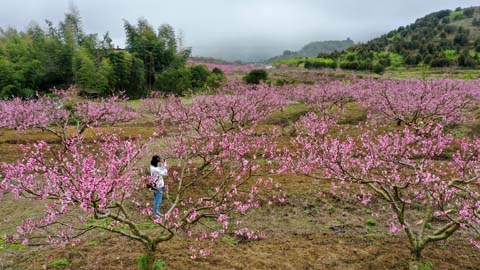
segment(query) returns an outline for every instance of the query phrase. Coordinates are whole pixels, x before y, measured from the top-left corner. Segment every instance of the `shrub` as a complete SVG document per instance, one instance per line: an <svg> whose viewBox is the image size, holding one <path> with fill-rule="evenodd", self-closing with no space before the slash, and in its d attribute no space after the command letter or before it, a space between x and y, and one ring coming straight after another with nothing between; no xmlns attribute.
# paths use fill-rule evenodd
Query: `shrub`
<svg viewBox="0 0 480 270"><path fill-rule="evenodd" d="M446 67L450 65L450 62L443 56L438 56L434 58L433 58L431 62L430 61L430 66L433 67Z"/></svg>
<svg viewBox="0 0 480 270"><path fill-rule="evenodd" d="M430 64L432 62L433 58L434 57L430 54L428 54L424 56L423 61L425 64Z"/></svg>
<svg viewBox="0 0 480 270"><path fill-rule="evenodd" d="M452 11L450 14L450 16L451 20L456 21L454 20L459 20L463 18L464 18L464 14L462 10L457 10L459 11Z"/></svg>
<svg viewBox="0 0 480 270"><path fill-rule="evenodd" d="M202 65L195 65L197 66L193 66L190 68L191 80L191 84L192 88L200 88L204 87L210 74L210 72L207 67L208 66Z"/></svg>
<svg viewBox="0 0 480 270"><path fill-rule="evenodd" d="M421 57L418 53L414 52L411 52L405 59L405 63L408 65L416 65L420 63L421 61Z"/></svg>
<svg viewBox="0 0 480 270"><path fill-rule="evenodd" d="M446 59L451 63L456 62L457 60L457 56L458 58L457 52L454 50L446 50L443 52Z"/></svg>
<svg viewBox="0 0 480 270"><path fill-rule="evenodd" d="M367 61L360 61L357 69L360 70L373 70L373 66L371 62Z"/></svg>
<svg viewBox="0 0 480 270"><path fill-rule="evenodd" d="M476 59L475 58L470 56L471 55L463 55L463 54L459 56L458 60L458 64L459 66L475 68L476 67L478 63Z"/></svg>
<svg viewBox="0 0 480 270"><path fill-rule="evenodd" d="M4 98L19 97L30 97L34 96L35 92L31 89L25 88L18 88L17 86L13 85L8 85L4 87L3 87L0 92L0 98Z"/></svg>
<svg viewBox="0 0 480 270"><path fill-rule="evenodd" d="M339 66L341 67L339 68L350 70L357 70L359 66L359 62L355 61L343 61L345 62L341 62Z"/></svg>
<svg viewBox="0 0 480 270"><path fill-rule="evenodd" d="M166 70L159 75L156 80L156 88L160 91L168 93L172 93L178 95L184 94L184 92L192 88L192 84L191 75L190 69L186 68L176 69L171 68Z"/></svg>
<svg viewBox="0 0 480 270"><path fill-rule="evenodd" d="M465 8L463 11L463 15L468 18L474 17L473 16L475 11L476 10L472 7L468 8Z"/></svg>
<svg viewBox="0 0 480 270"><path fill-rule="evenodd" d="M379 74L383 74L385 70L385 68L382 64L378 63L377 63L373 65L373 72Z"/></svg>
<svg viewBox="0 0 480 270"><path fill-rule="evenodd" d="M251 71L244 76L243 79L247 84L258 84L263 81L266 81L268 78L268 74L265 70L261 69L257 69Z"/></svg>
<svg viewBox="0 0 480 270"><path fill-rule="evenodd" d="M332 59L324 58L314 58L312 59L306 60L305 63L304 67L308 69L311 68L331 68L333 69L337 67L337 66L336 62Z"/></svg>
<svg viewBox="0 0 480 270"><path fill-rule="evenodd" d="M220 75L224 76L224 73L220 68L216 67L214 68L213 68L212 72L213 74Z"/></svg>
<svg viewBox="0 0 480 270"><path fill-rule="evenodd" d="M463 46L467 45L469 40L469 36L468 33L462 32L463 33L458 33L454 38L454 44L461 46Z"/></svg>
<svg viewBox="0 0 480 270"><path fill-rule="evenodd" d="M206 85L207 87L216 88L220 87L222 83L223 82L227 79L225 77L223 74L215 73L211 73L208 77L206 83Z"/></svg>

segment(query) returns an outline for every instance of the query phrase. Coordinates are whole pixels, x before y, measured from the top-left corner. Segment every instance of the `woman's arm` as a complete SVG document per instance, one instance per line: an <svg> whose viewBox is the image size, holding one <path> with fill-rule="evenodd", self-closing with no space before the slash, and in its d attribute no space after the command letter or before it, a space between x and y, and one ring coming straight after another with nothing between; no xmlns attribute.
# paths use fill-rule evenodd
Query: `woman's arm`
<svg viewBox="0 0 480 270"><path fill-rule="evenodd" d="M158 171L160 175L165 176L168 174L168 170L167 167L161 166L163 167L158 167Z"/></svg>

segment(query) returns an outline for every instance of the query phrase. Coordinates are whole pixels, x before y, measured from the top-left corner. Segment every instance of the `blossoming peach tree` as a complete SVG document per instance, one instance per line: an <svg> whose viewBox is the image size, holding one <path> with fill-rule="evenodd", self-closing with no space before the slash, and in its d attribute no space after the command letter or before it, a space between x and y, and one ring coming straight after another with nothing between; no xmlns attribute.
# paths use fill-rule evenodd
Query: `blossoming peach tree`
<svg viewBox="0 0 480 270"><path fill-rule="evenodd" d="M462 123L466 119L465 110L477 106L474 99L478 100L480 92L480 80L462 81L463 80L443 79L424 80L416 79L399 80L393 79L363 79L356 81L349 86L351 92L361 104L369 111L371 116L378 119L396 121L398 125L403 124L411 126L428 125L433 122L445 125Z"/></svg>
<svg viewBox="0 0 480 270"><path fill-rule="evenodd" d="M429 243L447 239L459 230L473 232L470 242L480 249L478 240L480 219L480 139L475 137L471 138L456 139L444 131L443 126L415 127L406 127L401 130L378 135L373 131L367 131L357 137L348 136L343 134L340 127L336 127L337 131L335 137L329 132L334 124L314 114L310 114L303 117L297 125L299 135L291 141L293 145L289 158L284 158L284 171L291 167L296 172L319 178L332 180L334 191L360 199L363 204L367 204L372 200L383 200L390 206L391 212L390 232L394 233L402 231L406 234L413 259L411 265L412 269L418 269L422 252Z"/></svg>
<svg viewBox="0 0 480 270"><path fill-rule="evenodd" d="M210 251L202 246L202 242L215 239L227 233L248 239L256 239L264 237L262 233L243 227L241 223L232 221L232 217L238 217L253 209L285 200L285 195L268 175L268 169L259 167L262 163L267 165L275 146L271 143L275 134L271 133L258 134L245 122L237 121L235 117L230 117L231 109L220 110L228 115L213 115L213 119L202 115L201 106L173 103L178 112L165 119L178 127L174 133L165 132L163 137L150 138L146 143L138 139L122 139L117 135L102 134L92 143L85 142L80 135L63 141L63 148L41 142L24 147L24 157L15 163L2 163L1 193L13 193L18 198L46 201L45 210L42 217L28 219L18 226L18 232L7 237L7 241L20 241L26 244L41 244L45 243L64 244L72 241L92 230L103 230L137 241L144 246L145 269L154 269L157 246L180 233L193 238L198 245L192 245L190 249L192 258L209 255ZM165 187L165 199L162 210L163 216L156 218L151 215L151 210L144 197L146 179L138 163L147 152L148 147L155 144L162 141L162 153L172 161ZM202 221L207 219L214 221L207 224ZM241 119L252 119L246 116Z"/></svg>
<svg viewBox="0 0 480 270"><path fill-rule="evenodd" d="M24 130L33 128L37 128L55 135L65 143L69 137L82 134L86 129L103 125L112 125L123 122L127 122L133 119L137 116L136 112L132 108L121 103L124 99L118 96L114 96L106 98L102 98L96 101L76 101L73 93L76 89L72 88L66 91L61 90L57 91L59 97L40 96L34 99L25 99L17 98L10 100L0 100L0 113L2 117L0 120L0 128L10 128L18 130Z"/></svg>

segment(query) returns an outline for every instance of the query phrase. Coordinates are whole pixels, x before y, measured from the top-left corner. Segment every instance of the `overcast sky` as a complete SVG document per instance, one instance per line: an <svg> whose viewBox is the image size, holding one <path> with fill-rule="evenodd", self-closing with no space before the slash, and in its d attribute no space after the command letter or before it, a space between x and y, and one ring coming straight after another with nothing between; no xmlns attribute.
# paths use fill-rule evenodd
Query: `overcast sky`
<svg viewBox="0 0 480 270"><path fill-rule="evenodd" d="M351 38L356 42L363 42L402 25L410 24L416 19L429 13L443 9L454 9L459 6L464 7L480 4L479 0L311 0L135 0L0 0L0 27L10 26L24 28L33 21L43 24L45 18L56 23L61 20L70 3L74 3L80 11L85 32L102 34L108 31L116 44L123 46L124 38L122 18L134 23L140 16L145 18L156 27L163 23L168 23L184 33L186 45L193 47L193 55L211 56L233 60L237 59L246 60L269 57L280 54L286 49L297 50L310 41L333 40Z"/></svg>

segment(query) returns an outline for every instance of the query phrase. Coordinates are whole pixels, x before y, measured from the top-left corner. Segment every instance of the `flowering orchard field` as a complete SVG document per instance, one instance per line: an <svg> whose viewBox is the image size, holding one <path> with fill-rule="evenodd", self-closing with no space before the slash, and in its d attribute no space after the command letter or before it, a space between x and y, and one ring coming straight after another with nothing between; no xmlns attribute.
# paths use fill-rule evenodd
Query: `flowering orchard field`
<svg viewBox="0 0 480 270"><path fill-rule="evenodd" d="M351 77L347 81L327 80L312 84L248 85L232 80L214 94L194 96L188 99L172 96L152 97L132 102L116 97L94 100L85 100L77 96L74 88L29 100L16 99L0 101L0 150L2 154L0 178L2 247L0 266L6 269L47 268L62 259L70 269L136 269L160 269L166 265L168 269L367 269L382 267L390 269L420 269L432 263L439 269L476 269L480 263L480 140L478 136L480 80L465 81L449 79L406 80L361 78ZM161 217L153 217L151 206L152 193L145 188L149 181L148 160L155 153L169 160Z"/></svg>

